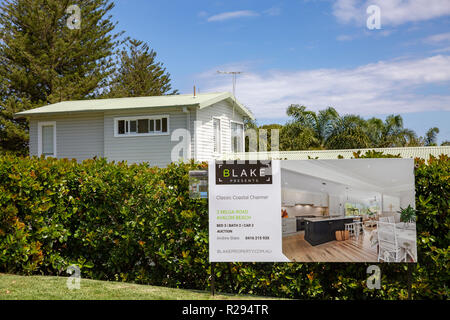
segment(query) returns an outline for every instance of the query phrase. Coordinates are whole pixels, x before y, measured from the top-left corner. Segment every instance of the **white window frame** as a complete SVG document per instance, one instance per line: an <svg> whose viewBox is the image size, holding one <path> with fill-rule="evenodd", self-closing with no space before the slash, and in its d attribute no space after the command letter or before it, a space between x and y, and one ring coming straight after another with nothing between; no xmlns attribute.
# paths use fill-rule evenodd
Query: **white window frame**
<svg viewBox="0 0 450 320"><path fill-rule="evenodd" d="M213 141L213 151L214 155L218 155L222 154L222 135L223 137L222 130L222 122L220 117L212 117L212 121ZM214 151L214 146L215 148L214 141L214 136L215 132L214 127L214 120L218 120L219 122L219 130L218 149L219 149L218 151Z"/></svg>
<svg viewBox="0 0 450 320"><path fill-rule="evenodd" d="M232 120L230 120L230 152L232 152L236 153L236 151L233 151L233 136L232 123L236 123L237 124L242 125L242 135L241 139L242 147L243 150L237 152L244 152L245 150L245 139L244 124L243 122Z"/></svg>
<svg viewBox="0 0 450 320"><path fill-rule="evenodd" d="M53 150L54 152L52 157L57 157L57 153L56 134L56 121L38 121L38 133L37 137L38 141L38 156L40 157L42 154L42 127L45 126L53 126L53 145L54 149Z"/></svg>
<svg viewBox="0 0 450 320"><path fill-rule="evenodd" d="M113 123L114 121L114 137L120 138L125 137L136 137L161 136L170 135L170 119L169 115L142 115L144 116L121 117L115 117ZM150 133L133 133L129 132L124 134L118 134L118 123L120 120L129 121L135 121L144 119L155 120L161 119L161 131L162 129L162 118L167 118L167 132L157 131Z"/></svg>

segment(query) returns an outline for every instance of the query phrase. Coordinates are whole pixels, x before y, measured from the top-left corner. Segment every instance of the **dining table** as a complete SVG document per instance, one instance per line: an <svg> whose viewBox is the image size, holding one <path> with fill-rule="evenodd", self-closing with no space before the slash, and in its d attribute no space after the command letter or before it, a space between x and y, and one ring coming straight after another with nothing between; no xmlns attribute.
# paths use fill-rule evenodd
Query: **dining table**
<svg viewBox="0 0 450 320"><path fill-rule="evenodd" d="M369 217L368 219L364 221L364 225L368 227L373 227L377 225L377 220L373 217Z"/></svg>
<svg viewBox="0 0 450 320"><path fill-rule="evenodd" d="M401 249L400 253L401 255L406 254L407 260L409 257L409 262L417 262L417 242L416 225L411 223L407 224L402 222L400 223L396 223L396 228L397 240L398 244ZM377 240L377 229L372 230L370 237L373 245L378 245Z"/></svg>
<svg viewBox="0 0 450 320"><path fill-rule="evenodd" d="M410 259L412 259L412 262L417 262L417 236L415 228L415 225L413 225L414 228L406 226L402 226L401 223L397 224L396 223L397 240L399 245L405 252Z"/></svg>

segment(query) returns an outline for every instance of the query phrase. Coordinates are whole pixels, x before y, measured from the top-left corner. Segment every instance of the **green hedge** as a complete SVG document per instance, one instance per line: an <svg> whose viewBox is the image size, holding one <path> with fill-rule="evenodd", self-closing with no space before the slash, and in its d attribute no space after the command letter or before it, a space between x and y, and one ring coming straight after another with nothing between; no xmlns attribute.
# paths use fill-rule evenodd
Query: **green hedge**
<svg viewBox="0 0 450 320"><path fill-rule="evenodd" d="M4 156L0 158L0 272L27 274L67 275L66 267L74 263L81 267L83 277L105 280L116 280L186 288L206 289L209 285L210 267L208 260L208 210L206 201L189 199L188 186L188 172L193 169L206 168L206 164L172 164L165 168L150 167L146 164L109 163L104 159L87 160L80 164L75 161ZM367 264L321 263L217 263L216 268L216 288L220 291L308 299L395 299L407 297L405 264L381 264L382 290L368 290L365 284ZM450 222L449 217L449 158L442 155L439 159L431 158L429 164L416 159L416 195L419 263L413 272L413 298L448 299L449 267ZM374 157L381 155L371 153L365 156Z"/></svg>

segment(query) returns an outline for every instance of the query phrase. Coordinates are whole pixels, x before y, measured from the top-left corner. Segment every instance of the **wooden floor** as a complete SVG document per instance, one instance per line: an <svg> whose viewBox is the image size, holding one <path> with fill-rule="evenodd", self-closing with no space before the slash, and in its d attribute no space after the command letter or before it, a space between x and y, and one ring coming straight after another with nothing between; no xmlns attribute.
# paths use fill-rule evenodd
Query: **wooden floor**
<svg viewBox="0 0 450 320"><path fill-rule="evenodd" d="M352 239L344 241L332 241L322 244L314 246L310 245L304 238L304 232L301 232L295 235L284 237L282 238L283 253L287 258L294 262L377 262L377 252L375 247L371 247L369 239L370 231L366 230L363 235L360 235L359 240Z"/></svg>

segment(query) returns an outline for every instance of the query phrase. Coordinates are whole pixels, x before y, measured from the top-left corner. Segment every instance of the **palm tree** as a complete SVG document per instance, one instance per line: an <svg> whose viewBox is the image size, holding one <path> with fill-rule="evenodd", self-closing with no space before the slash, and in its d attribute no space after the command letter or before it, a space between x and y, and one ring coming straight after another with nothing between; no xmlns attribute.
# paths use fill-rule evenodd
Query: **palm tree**
<svg viewBox="0 0 450 320"><path fill-rule="evenodd" d="M364 119L358 116L349 114L351 115L345 115L341 117L335 122L331 131L327 139L326 144L327 149L346 149L367 148L371 145L369 136L366 134L365 127L366 123Z"/></svg>
<svg viewBox="0 0 450 320"><path fill-rule="evenodd" d="M293 117L295 122L300 125L311 130L317 141L317 147L323 149L325 148L326 143L327 139L333 128L335 122L339 119L339 115L337 111L333 108L329 107L323 110L317 112L306 110L305 106L295 105L290 105L287 110L287 115Z"/></svg>
<svg viewBox="0 0 450 320"><path fill-rule="evenodd" d="M384 122L378 118L372 118L367 120L365 126L365 131L370 140L371 147L399 147L420 145L420 141L414 131L403 127L403 118L399 115L391 115L386 118Z"/></svg>
<svg viewBox="0 0 450 320"><path fill-rule="evenodd" d="M419 146L425 143L435 143L436 139L436 135L439 131L436 127L428 130L426 138L419 138L414 131L403 127L403 118L399 115L388 115L384 121L375 117L365 120L359 116L350 114L348 115L340 116L334 108L330 107L316 112L309 110L304 106L296 104L291 104L287 110L287 115L293 118L282 130L280 147L284 150L323 149L338 149L361 148Z"/></svg>
<svg viewBox="0 0 450 320"><path fill-rule="evenodd" d="M426 132L424 139L424 144L427 146L436 146L437 144L437 135L439 132L440 131L439 128L435 127L431 128Z"/></svg>
<svg viewBox="0 0 450 320"><path fill-rule="evenodd" d="M385 126L383 120L382 120L378 118L374 117L367 120L366 121L365 127L365 131L370 140L371 145L374 146L378 146L383 139L383 134Z"/></svg>
<svg viewBox="0 0 450 320"><path fill-rule="evenodd" d="M258 134L260 129L266 130L266 139L265 139L263 135L258 135L258 143L266 143L267 152L268 151L272 151L272 145L277 142L272 142L272 136L274 132L273 130L278 130L278 140L280 140L280 133L283 129L283 125L279 124L265 124L267 125L263 125L258 128ZM278 146L279 150L283 150L281 148L281 141L278 141ZM259 141L261 140L265 140L266 141ZM260 151L262 151L260 146Z"/></svg>
<svg viewBox="0 0 450 320"><path fill-rule="evenodd" d="M306 127L295 121L292 121L283 126L280 133L280 150L287 151L301 150L316 149L319 144L319 142L315 135L314 131L310 127Z"/></svg>

